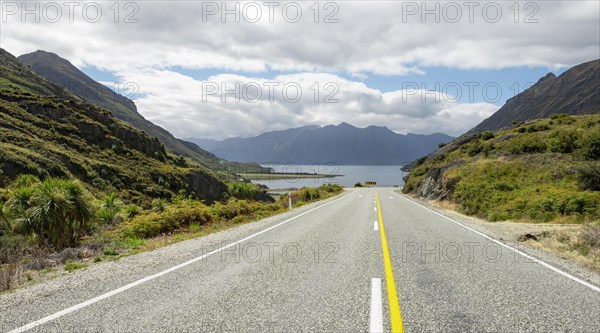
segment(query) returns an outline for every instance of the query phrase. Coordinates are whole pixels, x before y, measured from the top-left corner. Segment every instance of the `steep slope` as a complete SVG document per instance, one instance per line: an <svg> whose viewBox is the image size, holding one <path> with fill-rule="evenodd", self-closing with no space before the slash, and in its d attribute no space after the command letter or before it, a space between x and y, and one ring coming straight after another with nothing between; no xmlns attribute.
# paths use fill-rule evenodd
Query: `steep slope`
<svg viewBox="0 0 600 333"><path fill-rule="evenodd" d="M188 165L185 161L168 154L159 140L115 118L109 111L87 103L77 96L33 73L30 69L4 50L0 48L0 187L20 174L27 173L41 176L74 177L80 179L93 193L117 191L135 201L143 201L155 197L169 197L182 191L194 196L210 200L220 198L227 189L225 185L206 170L196 165Z"/></svg>
<svg viewBox="0 0 600 333"><path fill-rule="evenodd" d="M507 101L505 105L494 114L472 129L467 134L475 134L487 130L491 131L509 127L515 122L520 123L525 121L547 117L556 114L566 114L575 115L600 113L600 60L595 60L575 66L557 77L551 73L542 78L533 86Z"/></svg>
<svg viewBox="0 0 600 333"><path fill-rule="evenodd" d="M575 222L597 221L600 217L600 115L571 116L564 114L525 123L506 130L494 132L483 132L479 135L465 136L440 150L428 158L418 160L406 179L403 191L425 199L446 200L456 203L463 212L495 221L504 220Z"/></svg>
<svg viewBox="0 0 600 333"><path fill-rule="evenodd" d="M281 131L269 132L250 138L232 138L221 141L214 141L188 138L204 148L224 158L247 162L270 163L268 162L303 164L323 163L332 163L352 165L399 165L409 162L422 155L427 154L437 148L438 144L451 141L452 137L443 134L421 135L410 134L406 135L398 134L384 127L370 126L366 128L358 128L346 123L342 123L336 126L332 125L323 127L315 126L308 126Z"/></svg>
<svg viewBox="0 0 600 333"><path fill-rule="evenodd" d="M223 163L231 165L238 165L235 163L224 161L216 156L202 149L193 143L177 139L171 133L147 120L139 113L133 101L117 93L105 86L95 81L75 67L68 61L53 53L37 50L39 51L19 56L18 60L30 66L35 73L55 84L68 90L88 102L111 111L116 118L120 119L149 134L158 138L169 152L187 157L203 165L215 170L221 168Z"/></svg>

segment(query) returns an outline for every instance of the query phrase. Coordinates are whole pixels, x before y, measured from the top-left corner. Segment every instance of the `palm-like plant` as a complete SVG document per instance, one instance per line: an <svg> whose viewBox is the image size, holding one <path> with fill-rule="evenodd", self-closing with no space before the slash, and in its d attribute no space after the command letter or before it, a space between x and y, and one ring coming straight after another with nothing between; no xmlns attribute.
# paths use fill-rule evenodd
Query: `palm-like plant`
<svg viewBox="0 0 600 333"><path fill-rule="evenodd" d="M115 217L120 213L123 207L123 204L119 197L113 192L111 192L103 199L101 204L101 208L98 213L98 216L101 221L107 224L111 224L115 221Z"/></svg>
<svg viewBox="0 0 600 333"><path fill-rule="evenodd" d="M83 234L88 223L92 220L93 210L85 192L79 183L71 181L54 179L47 179L41 183L34 184L30 187L23 187L15 190L9 202L10 207L24 226L23 231L34 234L42 241L54 247L59 250L64 248L78 245L80 238Z"/></svg>

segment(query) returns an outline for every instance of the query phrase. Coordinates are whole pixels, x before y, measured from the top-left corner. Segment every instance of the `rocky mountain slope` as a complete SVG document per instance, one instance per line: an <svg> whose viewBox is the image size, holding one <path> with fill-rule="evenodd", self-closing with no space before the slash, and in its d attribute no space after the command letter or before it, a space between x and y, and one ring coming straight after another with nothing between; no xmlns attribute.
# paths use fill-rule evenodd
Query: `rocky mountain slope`
<svg viewBox="0 0 600 333"><path fill-rule="evenodd" d="M525 121L548 117L557 114L563 114L575 115L600 113L600 58L589 62L583 63L572 68L557 77L551 73L542 78L533 86L507 101L505 105L491 116L469 131L467 135L479 133L486 130L498 130L512 126L513 122L520 123Z"/></svg>
<svg viewBox="0 0 600 333"><path fill-rule="evenodd" d="M119 94L91 78L74 66L67 60L53 53L39 50L35 52L19 56L18 60L30 66L33 71L53 83L66 89L89 103L111 111L115 117L126 122L150 135L156 137L164 144L167 151L177 155L182 155L214 170L223 169L223 165L231 166L235 169L239 167L237 163L226 161L200 148L196 144L175 138L171 133L147 120L138 112L136 106L132 100ZM257 165L251 166L246 165L245 168L260 169Z"/></svg>
<svg viewBox="0 0 600 333"><path fill-rule="evenodd" d="M37 75L5 50L0 49L0 185L4 185L20 174L28 173L42 177L53 176L80 179L93 193L120 192L123 197L136 201L141 201L156 197L168 198L180 192L208 200L220 199L228 188L209 171L184 159L169 154L160 141L114 117L110 111L88 103L81 98Z"/></svg>

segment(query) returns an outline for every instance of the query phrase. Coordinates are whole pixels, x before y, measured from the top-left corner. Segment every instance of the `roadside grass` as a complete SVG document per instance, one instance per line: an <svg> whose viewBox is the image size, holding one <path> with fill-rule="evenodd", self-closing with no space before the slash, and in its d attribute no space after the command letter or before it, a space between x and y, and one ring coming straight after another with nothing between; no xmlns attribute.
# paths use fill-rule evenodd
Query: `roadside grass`
<svg viewBox="0 0 600 333"><path fill-rule="evenodd" d="M538 235L536 240L530 239L525 241L526 244L537 249L553 253L578 263L583 266L600 273L600 223L591 223L586 225L582 225L566 230L553 230L545 231Z"/></svg>
<svg viewBox="0 0 600 333"><path fill-rule="evenodd" d="M445 185L446 199L456 204L460 212L492 221L510 221L544 223L589 223L600 220L600 115L571 116L558 115L519 125L511 129L495 132L484 132L460 145L450 145L447 152L432 158L420 160L410 173L402 192L415 194L422 190L426 180L434 179Z"/></svg>
<svg viewBox="0 0 600 333"><path fill-rule="evenodd" d="M182 241L199 237L249 223L287 211L288 197L284 194L273 203L269 203L235 198L231 198L223 202L216 202L209 206L198 200L178 197L170 202L159 202L154 208L147 210L137 210L131 217L126 216L117 223L101 224L95 232L83 238L79 248L66 250L60 253L56 253L58 264L47 263L43 257L27 259L42 262L40 268L30 267L23 260L26 256L21 256L19 261L15 261L10 272L8 265L0 265L0 280L7 288L0 288L0 294L14 289L73 272L101 262L114 261L133 254L150 251ZM294 208L334 196L342 192L343 188L337 185L324 185L315 189L303 189L291 193ZM68 260L64 252L71 253ZM6 279L1 278L6 275Z"/></svg>

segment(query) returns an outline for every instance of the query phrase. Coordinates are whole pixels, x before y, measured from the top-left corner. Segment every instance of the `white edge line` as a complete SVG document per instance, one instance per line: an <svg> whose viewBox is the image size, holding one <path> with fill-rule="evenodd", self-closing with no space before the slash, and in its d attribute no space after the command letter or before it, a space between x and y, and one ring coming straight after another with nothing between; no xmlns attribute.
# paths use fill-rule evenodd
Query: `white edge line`
<svg viewBox="0 0 600 333"><path fill-rule="evenodd" d="M285 224L311 212L338 201L348 196L350 194L347 194L339 198L320 205L286 220L242 239L200 256L150 276L138 280L121 287L108 292L50 315L12 330L7 333L19 333L24 332L78 310L118 294L142 284L172 272L213 255L231 247L253 238Z"/></svg>
<svg viewBox="0 0 600 333"><path fill-rule="evenodd" d="M383 321L382 300L381 279L377 278L372 278L371 283L371 299L370 316L370 320L369 333L383 333Z"/></svg>
<svg viewBox="0 0 600 333"><path fill-rule="evenodd" d="M580 284L585 286L595 291L600 293L600 288L588 282L578 278L551 265L526 253L490 237L487 235L463 224L434 210L429 208L402 195L399 195L404 199L429 211L442 217L458 225L479 235L512 251L545 267L550 270L555 272Z"/></svg>
<svg viewBox="0 0 600 333"><path fill-rule="evenodd" d="M374 221L374 231L378 231L379 230L378 227L378 221Z"/></svg>

